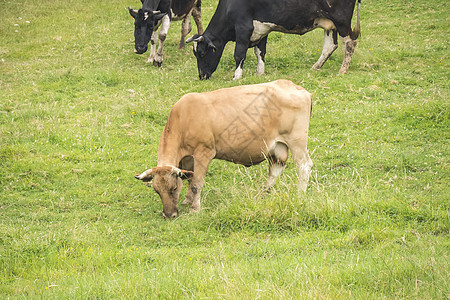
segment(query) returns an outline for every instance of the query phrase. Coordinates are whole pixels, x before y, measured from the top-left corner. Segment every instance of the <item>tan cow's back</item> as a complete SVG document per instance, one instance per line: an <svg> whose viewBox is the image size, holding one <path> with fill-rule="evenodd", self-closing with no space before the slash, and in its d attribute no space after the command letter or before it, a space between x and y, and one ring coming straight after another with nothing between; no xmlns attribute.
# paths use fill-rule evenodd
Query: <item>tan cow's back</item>
<svg viewBox="0 0 450 300"><path fill-rule="evenodd" d="M278 80L273 82L251 85L231 87L203 93L194 93L183 96L173 107L168 121L173 129L182 134L182 141L181 148L192 148L199 143L203 143L210 147L215 148L217 153L216 158L229 160L244 164L252 164L264 160L268 150L273 142L281 142L289 145L288 140L307 135L312 101L311 94L304 89L287 80Z"/></svg>

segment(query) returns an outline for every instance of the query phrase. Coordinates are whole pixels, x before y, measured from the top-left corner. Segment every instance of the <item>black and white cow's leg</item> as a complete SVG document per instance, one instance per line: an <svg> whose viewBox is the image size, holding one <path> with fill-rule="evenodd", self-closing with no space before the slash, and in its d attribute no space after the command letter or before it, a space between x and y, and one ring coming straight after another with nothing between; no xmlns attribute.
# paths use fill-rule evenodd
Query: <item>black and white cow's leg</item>
<svg viewBox="0 0 450 300"><path fill-rule="evenodd" d="M339 74L343 74L347 73L355 48L357 44L357 40L353 40L350 36L347 36L341 39L343 40L345 54L344 55L344 59L340 69Z"/></svg>
<svg viewBox="0 0 450 300"><path fill-rule="evenodd" d="M236 44L234 53L234 57L236 65L236 69L234 75L233 80L237 80L241 78L243 70L243 66L246 56L247 51L249 47L250 42L250 38L252 34L253 29L253 25L250 23L247 27L245 25L235 28L235 32L237 33L236 38Z"/></svg>
<svg viewBox="0 0 450 300"><path fill-rule="evenodd" d="M185 47L185 41L186 37L190 32L192 29L190 18L191 18L192 10L184 17L184 18L182 22L181 31L181 39L179 45L179 49L184 49Z"/></svg>
<svg viewBox="0 0 450 300"><path fill-rule="evenodd" d="M269 192L276 182L277 178L280 176L284 169L288 158L288 147L283 143L276 143L274 147L269 151L270 158L268 159L269 163L269 175L267 181L264 186L262 191Z"/></svg>
<svg viewBox="0 0 450 300"><path fill-rule="evenodd" d="M184 202L188 203L192 203L191 210L192 212L196 212L200 211L201 206L200 201L200 197L209 164L216 154L217 153L213 150L205 148L197 149L194 154L194 175L189 185L189 189Z"/></svg>
<svg viewBox="0 0 450 300"><path fill-rule="evenodd" d="M168 15L164 15L164 16L161 21L161 25L160 30L158 35L159 43L158 47L153 64L155 66L161 67L163 60L163 54L164 42L166 38L170 25L170 19Z"/></svg>
<svg viewBox="0 0 450 300"><path fill-rule="evenodd" d="M307 143L306 139L296 139L295 142L289 145L295 165L296 165L298 176L299 181L298 182L298 188L299 192L301 191L305 192L306 191L313 163L309 156L307 148Z"/></svg>
<svg viewBox="0 0 450 300"><path fill-rule="evenodd" d="M201 10L201 6L198 4L193 8L192 13L192 15L196 24L197 28L197 32L200 36L201 35L203 34L202 19Z"/></svg>
<svg viewBox="0 0 450 300"><path fill-rule="evenodd" d="M267 36L266 36L254 47L254 51L257 59L257 64L256 73L257 75L261 75L264 74L265 68L265 56L266 52Z"/></svg>
<svg viewBox="0 0 450 300"><path fill-rule="evenodd" d="M151 46L150 47L150 55L146 62L149 63L153 63L154 59L155 59L156 49L157 38L158 34L156 28L155 29L152 34L150 42Z"/></svg>
<svg viewBox="0 0 450 300"><path fill-rule="evenodd" d="M324 36L323 47L321 55L318 60L313 66L312 69L319 70L331 55L337 48L338 47L337 32L336 30L324 30Z"/></svg>

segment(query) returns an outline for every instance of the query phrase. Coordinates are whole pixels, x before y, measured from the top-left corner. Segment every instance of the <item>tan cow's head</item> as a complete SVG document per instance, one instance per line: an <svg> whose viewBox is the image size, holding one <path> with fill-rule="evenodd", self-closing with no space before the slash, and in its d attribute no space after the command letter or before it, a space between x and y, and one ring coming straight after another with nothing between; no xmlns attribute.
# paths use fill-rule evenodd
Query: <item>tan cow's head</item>
<svg viewBox="0 0 450 300"><path fill-rule="evenodd" d="M148 182L153 181L153 188L160 197L163 205L163 214L164 218L173 218L178 216L178 211L177 206L179 197L183 184L181 179L190 179L194 173L190 171L181 170L175 167L167 166L162 167L156 167L148 170L139 175L135 175L135 178L144 182Z"/></svg>

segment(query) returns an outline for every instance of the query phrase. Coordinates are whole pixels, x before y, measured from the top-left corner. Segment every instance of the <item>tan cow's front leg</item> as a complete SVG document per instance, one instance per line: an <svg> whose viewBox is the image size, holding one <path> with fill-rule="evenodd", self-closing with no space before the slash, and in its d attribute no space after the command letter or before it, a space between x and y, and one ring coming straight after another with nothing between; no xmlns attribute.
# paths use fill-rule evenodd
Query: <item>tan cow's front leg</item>
<svg viewBox="0 0 450 300"><path fill-rule="evenodd" d="M203 149L195 152L194 156L194 175L189 184L189 189L187 193L185 201L182 203L192 203L191 210L192 212L196 212L200 211L201 206L200 201L200 197L209 164L215 155L215 151L210 149Z"/></svg>

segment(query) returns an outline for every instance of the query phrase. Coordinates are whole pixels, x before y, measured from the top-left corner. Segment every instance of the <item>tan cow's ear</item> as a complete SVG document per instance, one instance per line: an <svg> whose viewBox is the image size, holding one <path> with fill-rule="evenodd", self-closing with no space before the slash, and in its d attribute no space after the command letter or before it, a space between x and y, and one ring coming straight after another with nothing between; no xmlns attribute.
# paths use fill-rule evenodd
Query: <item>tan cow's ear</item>
<svg viewBox="0 0 450 300"><path fill-rule="evenodd" d="M182 171L178 173L178 175L181 179L186 180L190 179L194 176L194 172L185 170L180 170Z"/></svg>

